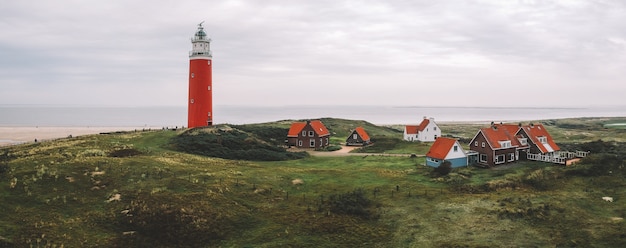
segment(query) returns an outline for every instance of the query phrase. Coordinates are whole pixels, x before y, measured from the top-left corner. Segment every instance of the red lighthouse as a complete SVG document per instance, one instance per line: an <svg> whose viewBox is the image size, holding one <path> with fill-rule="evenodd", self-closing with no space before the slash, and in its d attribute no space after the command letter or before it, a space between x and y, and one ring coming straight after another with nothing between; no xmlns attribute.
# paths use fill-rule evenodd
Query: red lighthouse
<svg viewBox="0 0 626 248"><path fill-rule="evenodd" d="M190 58L189 81L188 117L188 126L189 128L213 125L212 100L212 57L210 49L210 40L204 31L201 22L194 36L191 40L192 46L189 57Z"/></svg>

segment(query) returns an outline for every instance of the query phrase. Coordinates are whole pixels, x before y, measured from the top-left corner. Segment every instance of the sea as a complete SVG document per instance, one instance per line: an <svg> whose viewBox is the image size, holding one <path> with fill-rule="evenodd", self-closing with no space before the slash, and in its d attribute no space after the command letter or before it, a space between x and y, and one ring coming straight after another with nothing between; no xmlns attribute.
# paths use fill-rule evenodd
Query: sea
<svg viewBox="0 0 626 248"><path fill-rule="evenodd" d="M291 120L312 119L328 117L357 120L363 120L379 125L408 124L418 124L424 117L433 118L438 122L473 122L478 123L523 121L586 117L626 117L626 106L553 107L471 107L419 106L249 106L215 105L213 111L215 124L246 124L272 122L282 120ZM187 120L187 110L185 106L120 107L100 106L19 105L18 105L0 105L0 126L24 127L37 126L68 127L114 127L118 126L131 127L185 127Z"/></svg>

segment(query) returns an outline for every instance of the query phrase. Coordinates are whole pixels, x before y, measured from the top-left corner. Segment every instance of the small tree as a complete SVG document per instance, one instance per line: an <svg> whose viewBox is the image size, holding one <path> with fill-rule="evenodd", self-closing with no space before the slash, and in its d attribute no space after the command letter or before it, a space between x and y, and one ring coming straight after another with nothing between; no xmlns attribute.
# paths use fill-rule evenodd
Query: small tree
<svg viewBox="0 0 626 248"><path fill-rule="evenodd" d="M451 171L452 169L452 165L450 161L444 160L439 166L435 168L435 172L442 176L448 175Z"/></svg>

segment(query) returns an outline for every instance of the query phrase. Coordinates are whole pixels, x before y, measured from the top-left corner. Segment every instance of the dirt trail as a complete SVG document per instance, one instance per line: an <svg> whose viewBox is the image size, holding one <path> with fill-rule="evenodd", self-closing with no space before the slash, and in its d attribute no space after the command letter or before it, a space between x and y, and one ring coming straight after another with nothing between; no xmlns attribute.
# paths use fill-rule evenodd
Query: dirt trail
<svg viewBox="0 0 626 248"><path fill-rule="evenodd" d="M359 148L360 147L348 146L341 146L343 147L339 150L335 151L322 151L306 150L302 150L308 152L311 156L326 157L331 157L354 156L388 156L405 157L409 157L412 155L410 154L400 154L378 153L351 153L352 150ZM425 156L423 155L415 155L419 157Z"/></svg>

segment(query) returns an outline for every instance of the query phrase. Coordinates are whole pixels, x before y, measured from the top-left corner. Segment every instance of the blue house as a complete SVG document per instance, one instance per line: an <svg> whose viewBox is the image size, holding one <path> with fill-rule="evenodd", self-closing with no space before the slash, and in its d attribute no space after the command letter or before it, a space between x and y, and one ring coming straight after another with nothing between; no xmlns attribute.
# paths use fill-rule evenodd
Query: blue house
<svg viewBox="0 0 626 248"><path fill-rule="evenodd" d="M466 154L458 141L455 139L443 137L438 137L435 141L426 155L426 165L433 167L437 167L445 161L450 161L452 168L468 166L468 159Z"/></svg>

